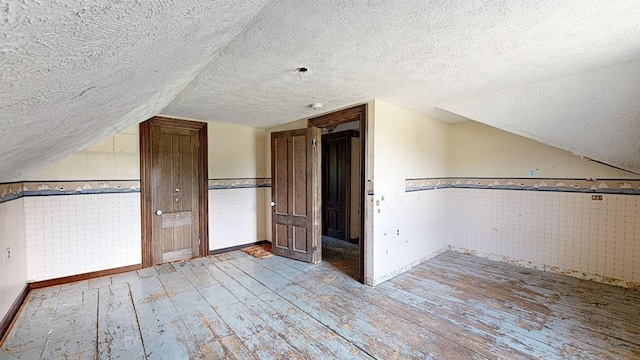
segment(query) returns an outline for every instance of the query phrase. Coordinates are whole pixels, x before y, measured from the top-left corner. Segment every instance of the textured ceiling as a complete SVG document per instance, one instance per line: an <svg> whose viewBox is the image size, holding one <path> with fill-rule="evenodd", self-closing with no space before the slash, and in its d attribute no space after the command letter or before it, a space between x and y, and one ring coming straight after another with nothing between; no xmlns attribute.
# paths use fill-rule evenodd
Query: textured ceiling
<svg viewBox="0 0 640 360"><path fill-rule="evenodd" d="M114 2L58 0L54 2L16 1L0 2L0 181L21 180L38 169L92 143L106 135L160 113L180 117L266 127L318 114L306 106L313 102L325 103L322 112L375 98L448 121L477 120L633 171L640 171L640 94L640 2L634 0L524 1L269 1L190 1ZM303 65L310 70L300 75L294 70Z"/></svg>
<svg viewBox="0 0 640 360"><path fill-rule="evenodd" d="M175 98L212 59L249 24L264 6L265 1L102 1L78 1L68 0L46 1L10 1L0 1L0 182L22 180L41 168L61 159L74 151L91 145L104 137L155 115Z"/></svg>

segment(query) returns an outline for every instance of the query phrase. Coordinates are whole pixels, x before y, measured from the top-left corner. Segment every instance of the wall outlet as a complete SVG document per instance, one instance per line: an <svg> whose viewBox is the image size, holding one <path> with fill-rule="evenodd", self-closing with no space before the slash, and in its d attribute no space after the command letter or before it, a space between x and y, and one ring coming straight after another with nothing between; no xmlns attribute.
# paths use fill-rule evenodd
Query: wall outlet
<svg viewBox="0 0 640 360"><path fill-rule="evenodd" d="M11 260L11 250L10 248L6 248L6 260L9 261Z"/></svg>

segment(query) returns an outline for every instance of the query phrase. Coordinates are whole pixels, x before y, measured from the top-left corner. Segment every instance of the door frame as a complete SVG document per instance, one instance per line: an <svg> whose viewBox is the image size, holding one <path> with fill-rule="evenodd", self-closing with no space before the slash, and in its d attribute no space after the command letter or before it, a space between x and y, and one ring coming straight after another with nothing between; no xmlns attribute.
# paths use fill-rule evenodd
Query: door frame
<svg viewBox="0 0 640 360"><path fill-rule="evenodd" d="M209 247L208 206L208 146L207 123L159 117L154 117L141 123L139 127L140 139L140 180L141 202L142 268L153 266L152 217L154 213L152 206L152 189L154 172L152 166L152 137L151 126L155 125L173 128L193 130L197 131L198 147L198 155L197 194L199 199L197 212L199 220L199 237L200 241L198 257L208 256Z"/></svg>
<svg viewBox="0 0 640 360"><path fill-rule="evenodd" d="M339 124L355 121L359 121L360 153L360 219L359 254L359 281L365 284L365 270L366 232L366 217L365 217L367 201L367 194L366 183L368 167L367 135L368 123L368 107L367 103L360 105L312 118L308 119L307 123L308 127L316 127L321 128L340 125ZM321 187L318 191L322 191Z"/></svg>

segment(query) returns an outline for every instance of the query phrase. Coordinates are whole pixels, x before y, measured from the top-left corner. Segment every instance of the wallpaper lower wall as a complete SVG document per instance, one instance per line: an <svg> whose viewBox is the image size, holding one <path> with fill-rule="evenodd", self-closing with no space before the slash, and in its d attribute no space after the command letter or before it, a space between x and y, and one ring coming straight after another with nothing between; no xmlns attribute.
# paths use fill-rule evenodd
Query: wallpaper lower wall
<svg viewBox="0 0 640 360"><path fill-rule="evenodd" d="M383 189L377 188L373 197L373 220L374 238L372 246L373 256L373 277L366 280L368 284L375 285L385 281L438 254L447 250L447 212L442 210L447 206L447 193L440 191L405 193L402 188L390 189Z"/></svg>
<svg viewBox="0 0 640 360"><path fill-rule="evenodd" d="M24 236L24 199L20 198L0 203L0 321L3 319L12 305L24 288L27 277L26 270L26 254ZM10 250L10 257L7 256L7 250Z"/></svg>
<svg viewBox="0 0 640 360"><path fill-rule="evenodd" d="M370 285L378 284L447 249L464 252L521 265L627 287L640 287L640 239L640 198L637 194L640 181L588 181L584 184L570 179L539 179L521 182L502 179L414 179L405 181L405 188L377 189L368 196L368 223L374 230L372 242L367 242L369 266L375 265L365 279ZM36 191L51 192L50 196L40 196L27 185L19 188L21 192L4 191L0 207L0 249L12 247L12 264L0 257L1 273L16 272L15 283L1 279L2 295L13 293L25 280L38 281L140 263L140 194L124 186L72 189L50 188ZM210 249L215 250L270 238L270 188L267 181L255 182L217 180L210 184L209 197ZM0 306L6 307L15 298L0 298ZM602 195L602 200L592 200L594 194Z"/></svg>
<svg viewBox="0 0 640 360"><path fill-rule="evenodd" d="M24 257L22 264L24 275L13 277L23 286L26 281L40 281L141 263L141 233L139 184L135 181L93 181L39 182L12 184L4 184L0 206L0 218L2 222L0 244L3 249L11 246L16 259L12 261L18 266L20 256ZM270 239L270 224L268 220L270 196L270 179L219 179L209 180L209 205L210 249L213 250ZM4 264L0 258L0 270Z"/></svg>
<svg viewBox="0 0 640 360"><path fill-rule="evenodd" d="M640 196L612 194L602 194L602 200L592 200L592 195L583 193L487 190L481 189L447 189L435 191L445 193L448 199L449 243L453 250L515 264L626 287L640 288Z"/></svg>
<svg viewBox="0 0 640 360"><path fill-rule="evenodd" d="M629 179L497 178L425 178L405 180L405 194L441 193L446 200L441 210L446 213L447 232L446 236L449 249L491 259L620 286L640 289L640 238L640 180ZM426 201L420 217L429 216Z"/></svg>
<svg viewBox="0 0 640 360"><path fill-rule="evenodd" d="M79 195L37 196L28 196L24 198L25 210L25 231L27 258L27 279L32 282L137 264L141 263L140 193L133 193L114 193Z"/></svg>
<svg viewBox="0 0 640 360"><path fill-rule="evenodd" d="M209 219L210 239L209 244L210 250L215 250L270 239L270 226L267 215L270 210L270 187L254 187L252 188L242 188L209 190Z"/></svg>

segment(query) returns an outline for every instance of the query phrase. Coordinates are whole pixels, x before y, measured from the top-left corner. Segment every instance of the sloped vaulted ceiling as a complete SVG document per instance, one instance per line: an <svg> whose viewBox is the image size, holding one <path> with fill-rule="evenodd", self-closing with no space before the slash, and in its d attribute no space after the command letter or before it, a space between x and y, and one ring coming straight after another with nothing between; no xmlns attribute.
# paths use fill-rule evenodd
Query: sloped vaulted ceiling
<svg viewBox="0 0 640 360"><path fill-rule="evenodd" d="M270 126L317 114L305 105L320 101L329 110L376 97L446 121L473 119L636 172L640 171L640 2L635 0L523 1L219 1L72 1L38 2L27 0L0 2L0 181L21 180L36 170L125 127L160 113L193 119L222 121L258 127ZM296 67L309 67L309 73L297 74Z"/></svg>
<svg viewBox="0 0 640 360"><path fill-rule="evenodd" d="M0 1L0 181L22 180L42 167L61 159L74 151L91 145L104 137L155 115L173 100L224 47L244 30L264 6L266 1L106 1L102 0L86 1L62 0L52 1Z"/></svg>

